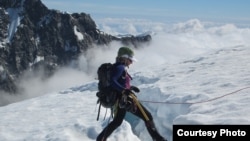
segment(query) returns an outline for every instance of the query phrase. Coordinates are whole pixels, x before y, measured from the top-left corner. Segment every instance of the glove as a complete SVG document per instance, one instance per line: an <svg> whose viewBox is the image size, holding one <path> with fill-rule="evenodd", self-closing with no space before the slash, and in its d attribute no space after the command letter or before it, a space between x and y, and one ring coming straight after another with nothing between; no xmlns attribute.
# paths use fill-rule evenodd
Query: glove
<svg viewBox="0 0 250 141"><path fill-rule="evenodd" d="M140 89L139 88L135 86L131 86L130 89L131 90L137 93L141 92L140 91Z"/></svg>
<svg viewBox="0 0 250 141"><path fill-rule="evenodd" d="M122 91L122 94L128 95L132 93L133 93L130 89L126 89Z"/></svg>

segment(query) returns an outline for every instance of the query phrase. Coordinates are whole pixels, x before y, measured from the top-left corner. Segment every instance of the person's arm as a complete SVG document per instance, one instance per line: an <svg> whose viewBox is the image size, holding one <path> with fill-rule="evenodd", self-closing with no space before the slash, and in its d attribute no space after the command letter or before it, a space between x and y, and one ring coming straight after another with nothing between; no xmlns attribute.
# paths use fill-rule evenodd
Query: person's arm
<svg viewBox="0 0 250 141"><path fill-rule="evenodd" d="M118 65L120 66L116 66L111 77L111 85L112 87L120 92L122 92L125 88L123 85L118 82L118 81L122 75L125 70L124 66L122 65Z"/></svg>

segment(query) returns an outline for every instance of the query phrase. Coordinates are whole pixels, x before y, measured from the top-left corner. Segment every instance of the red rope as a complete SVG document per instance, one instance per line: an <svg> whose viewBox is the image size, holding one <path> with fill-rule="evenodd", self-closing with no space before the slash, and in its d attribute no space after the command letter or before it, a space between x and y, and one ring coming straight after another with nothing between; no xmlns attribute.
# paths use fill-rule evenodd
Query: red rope
<svg viewBox="0 0 250 141"><path fill-rule="evenodd" d="M150 101L140 100L140 102L154 103L167 104L197 104L209 102L214 101L221 98L231 95L235 94L240 91L247 89L249 89L250 87L250 86L248 87L242 88L238 90L234 91L230 93L225 94L221 96L206 100L197 102L164 102Z"/></svg>

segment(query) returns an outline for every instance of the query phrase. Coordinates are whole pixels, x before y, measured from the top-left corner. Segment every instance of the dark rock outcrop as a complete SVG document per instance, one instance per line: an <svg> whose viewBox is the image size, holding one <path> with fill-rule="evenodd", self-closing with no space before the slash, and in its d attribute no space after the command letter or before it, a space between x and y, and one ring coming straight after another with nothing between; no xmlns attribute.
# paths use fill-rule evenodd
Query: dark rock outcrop
<svg viewBox="0 0 250 141"><path fill-rule="evenodd" d="M151 41L151 35L125 37L119 38L102 32L97 28L95 23L92 19L89 14L83 13L76 13L70 14L48 9L40 0L0 0L0 90L2 90L15 93L17 90L14 84L17 78L26 70L34 70L43 66L45 72L48 72L48 76L58 67L66 65L95 44L108 44L113 41L119 41L126 45L132 45L136 47L143 43Z"/></svg>

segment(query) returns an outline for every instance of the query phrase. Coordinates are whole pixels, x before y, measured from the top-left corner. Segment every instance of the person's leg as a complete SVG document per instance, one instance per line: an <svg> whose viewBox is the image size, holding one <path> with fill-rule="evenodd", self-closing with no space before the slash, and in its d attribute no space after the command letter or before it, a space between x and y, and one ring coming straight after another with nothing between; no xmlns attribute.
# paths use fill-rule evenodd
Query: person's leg
<svg viewBox="0 0 250 141"><path fill-rule="evenodd" d="M145 124L150 135L153 139L155 141L168 141L162 137L157 130L153 121L153 118L150 112L140 103L137 103L141 105L143 111L141 111L138 107L137 110L135 112L131 112L134 114L143 120L144 120ZM142 112L146 112L145 113L147 117L144 116Z"/></svg>
<svg viewBox="0 0 250 141"><path fill-rule="evenodd" d="M104 129L98 136L96 141L106 141L106 140L116 128L120 126L122 123L126 113L126 110L124 109L122 109L118 107L117 110L117 112L113 120L113 121L110 122L106 128L104 128Z"/></svg>

